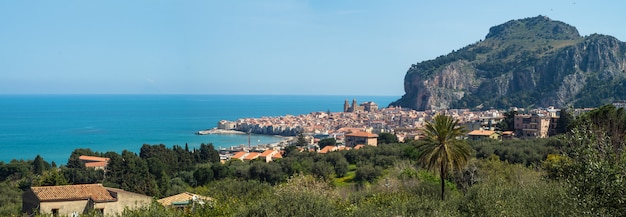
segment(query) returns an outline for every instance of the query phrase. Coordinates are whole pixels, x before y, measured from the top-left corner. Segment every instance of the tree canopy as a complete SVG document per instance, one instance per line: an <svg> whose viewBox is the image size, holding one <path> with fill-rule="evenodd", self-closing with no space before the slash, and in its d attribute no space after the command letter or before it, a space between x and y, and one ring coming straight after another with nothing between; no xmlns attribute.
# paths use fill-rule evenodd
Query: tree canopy
<svg viewBox="0 0 626 217"><path fill-rule="evenodd" d="M438 170L440 174L441 184L441 199L444 200L445 198L444 192L445 186L444 182L448 171L461 170L468 162L472 152L469 146L461 137L465 135L465 131L459 125L457 120L450 116L439 114L433 118L431 122L426 123L424 130L427 142L422 144L418 147L419 153L418 159L424 167L430 170Z"/></svg>

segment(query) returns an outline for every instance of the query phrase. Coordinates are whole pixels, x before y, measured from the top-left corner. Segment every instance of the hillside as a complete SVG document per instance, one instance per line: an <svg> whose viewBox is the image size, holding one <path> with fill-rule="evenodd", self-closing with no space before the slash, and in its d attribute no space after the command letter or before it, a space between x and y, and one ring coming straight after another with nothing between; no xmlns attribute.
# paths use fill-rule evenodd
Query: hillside
<svg viewBox="0 0 626 217"><path fill-rule="evenodd" d="M556 106L595 107L615 100L626 99L626 44L611 36L597 34L581 37L576 28L563 22L551 20L545 15L517 20L513 20L497 26L491 27L485 39L443 56L413 64L408 70L404 79L405 96L390 105L407 107L419 110L457 108L507 108L512 106L521 107L533 106L537 107Z"/></svg>

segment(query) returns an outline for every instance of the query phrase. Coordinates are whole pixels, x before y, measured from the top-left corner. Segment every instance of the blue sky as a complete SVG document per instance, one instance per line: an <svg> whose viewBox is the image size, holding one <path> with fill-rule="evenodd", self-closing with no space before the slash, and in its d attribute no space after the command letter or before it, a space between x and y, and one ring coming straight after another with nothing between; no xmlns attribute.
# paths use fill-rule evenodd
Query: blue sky
<svg viewBox="0 0 626 217"><path fill-rule="evenodd" d="M619 1L581 1L577 0L527 1L417 1L410 0L384 1L355 0L313 1L270 0L264 1L186 1L134 0L130 1L0 1L0 94L289 94L324 95L403 95L403 77L411 64L434 58L482 39L488 32L489 27L514 19L544 15L577 27L582 36L597 33L611 35L626 41L625 14L626 5Z"/></svg>

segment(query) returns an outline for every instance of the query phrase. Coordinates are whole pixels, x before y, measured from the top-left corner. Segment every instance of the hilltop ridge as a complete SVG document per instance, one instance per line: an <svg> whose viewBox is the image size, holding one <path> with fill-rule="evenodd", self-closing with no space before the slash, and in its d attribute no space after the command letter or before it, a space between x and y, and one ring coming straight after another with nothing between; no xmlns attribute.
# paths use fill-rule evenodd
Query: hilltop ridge
<svg viewBox="0 0 626 217"><path fill-rule="evenodd" d="M407 107L418 110L458 108L500 108L533 106L537 107L558 106L594 107L614 101L626 98L626 44L611 36L599 34L581 36L575 27L560 21L555 21L545 16L538 16L510 21L490 28L486 38L443 56L413 64L408 70L404 79L405 95L390 105Z"/></svg>

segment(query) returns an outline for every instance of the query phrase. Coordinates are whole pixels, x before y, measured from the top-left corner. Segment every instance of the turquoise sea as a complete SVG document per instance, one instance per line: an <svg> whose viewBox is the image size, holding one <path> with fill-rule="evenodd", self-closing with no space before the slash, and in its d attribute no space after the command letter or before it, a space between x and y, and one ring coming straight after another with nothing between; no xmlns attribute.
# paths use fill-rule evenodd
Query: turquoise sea
<svg viewBox="0 0 626 217"><path fill-rule="evenodd" d="M59 165L66 164L70 154L75 148L89 148L98 152L130 150L137 153L143 144L164 144L168 146L188 144L190 148L198 147L202 143L212 143L217 147L224 147L247 144L249 138L245 135L194 135L196 131L215 127L219 120L235 120L239 118L250 117L293 115L305 114L317 111L342 111L344 100L356 98L358 102L373 101L381 107L385 107L400 96L352 96L238 95L0 95L0 161L8 162L13 159L34 159L39 153L48 163L53 161ZM282 140L278 137L259 135L252 135L252 145L272 143Z"/></svg>

